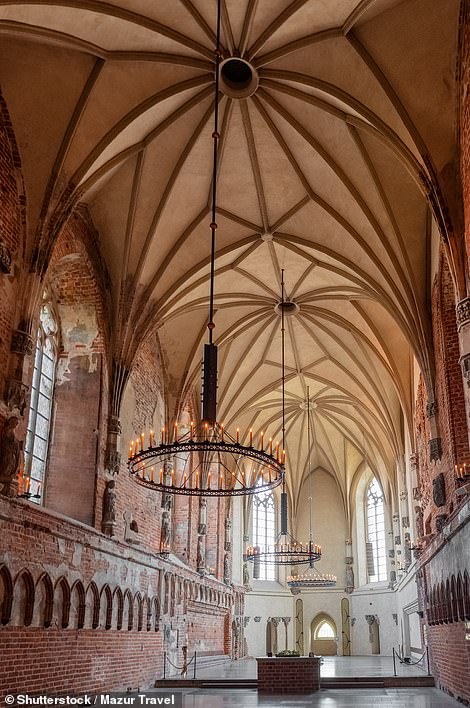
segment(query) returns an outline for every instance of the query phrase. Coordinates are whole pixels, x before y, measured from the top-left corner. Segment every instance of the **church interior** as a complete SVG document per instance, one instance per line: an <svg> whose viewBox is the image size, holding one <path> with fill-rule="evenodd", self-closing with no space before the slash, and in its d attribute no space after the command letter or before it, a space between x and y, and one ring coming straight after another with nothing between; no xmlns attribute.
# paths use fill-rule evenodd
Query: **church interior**
<svg viewBox="0 0 470 708"><path fill-rule="evenodd" d="M362 696L386 706L470 706L470 1L455 0L0 0L0 694L132 692L180 686L188 706L260 706L263 660L282 676L265 690L293 696L303 680L289 668L302 662L320 672L320 689L307 705L342 705L347 693L334 683L370 670L388 677L380 686L356 684ZM207 704L196 682L199 677L226 677Z"/></svg>

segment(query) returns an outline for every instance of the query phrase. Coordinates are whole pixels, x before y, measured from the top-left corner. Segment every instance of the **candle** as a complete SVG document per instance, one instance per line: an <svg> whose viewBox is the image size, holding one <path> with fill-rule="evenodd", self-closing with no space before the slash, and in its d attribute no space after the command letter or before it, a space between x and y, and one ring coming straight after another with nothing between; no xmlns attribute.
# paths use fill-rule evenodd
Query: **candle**
<svg viewBox="0 0 470 708"><path fill-rule="evenodd" d="M161 429L162 435L162 445L165 444L165 427L162 427L162 431Z"/></svg>
<svg viewBox="0 0 470 708"><path fill-rule="evenodd" d="M192 441L193 437L194 427L194 423L192 420L190 423L190 438Z"/></svg>
<svg viewBox="0 0 470 708"><path fill-rule="evenodd" d="M154 434L153 430L150 430L150 447L152 448L154 445Z"/></svg>
<svg viewBox="0 0 470 708"><path fill-rule="evenodd" d="M187 473L185 472L184 471L183 480L183 488L186 488L187 477Z"/></svg>
<svg viewBox="0 0 470 708"><path fill-rule="evenodd" d="M251 427L249 432L250 436L250 447L252 447L253 439L253 433Z"/></svg>
<svg viewBox="0 0 470 708"><path fill-rule="evenodd" d="M211 487L211 472L209 469L207 480L207 488L210 489Z"/></svg>
<svg viewBox="0 0 470 708"><path fill-rule="evenodd" d="M141 450L143 453L144 447L144 434L142 431L141 436Z"/></svg>
<svg viewBox="0 0 470 708"><path fill-rule="evenodd" d="M31 478L28 476L26 479L26 490L25 488L26 493L29 493L30 488L30 484Z"/></svg>
<svg viewBox="0 0 470 708"><path fill-rule="evenodd" d="M178 441L178 424L179 423L175 422L174 427L174 437L176 444Z"/></svg>
<svg viewBox="0 0 470 708"><path fill-rule="evenodd" d="M208 425L207 421L204 425L204 440L207 440L208 429Z"/></svg>
<svg viewBox="0 0 470 708"><path fill-rule="evenodd" d="M238 445L239 441L239 428L237 428L236 431L236 442Z"/></svg>
<svg viewBox="0 0 470 708"><path fill-rule="evenodd" d="M224 440L224 426L225 425L221 424L221 431L222 443Z"/></svg>
<svg viewBox="0 0 470 708"><path fill-rule="evenodd" d="M163 470L164 469L160 468L160 482L159 480L160 485L162 485L163 479Z"/></svg>
<svg viewBox="0 0 470 708"><path fill-rule="evenodd" d="M171 472L171 485L173 488L174 484L174 469L172 469Z"/></svg>
<svg viewBox="0 0 470 708"><path fill-rule="evenodd" d="M154 482L154 468L152 465L151 470L151 481Z"/></svg>
<svg viewBox="0 0 470 708"><path fill-rule="evenodd" d="M223 473L220 473L220 482L219 489L222 490L223 488Z"/></svg>
<svg viewBox="0 0 470 708"><path fill-rule="evenodd" d="M260 433L260 439L259 446L262 451L263 448L263 441L264 433L262 430Z"/></svg>
<svg viewBox="0 0 470 708"><path fill-rule="evenodd" d="M197 490L198 488L198 470L196 470L195 481L195 486Z"/></svg>
<svg viewBox="0 0 470 708"><path fill-rule="evenodd" d="M38 482L37 491L37 496L40 496L41 488L41 482Z"/></svg>

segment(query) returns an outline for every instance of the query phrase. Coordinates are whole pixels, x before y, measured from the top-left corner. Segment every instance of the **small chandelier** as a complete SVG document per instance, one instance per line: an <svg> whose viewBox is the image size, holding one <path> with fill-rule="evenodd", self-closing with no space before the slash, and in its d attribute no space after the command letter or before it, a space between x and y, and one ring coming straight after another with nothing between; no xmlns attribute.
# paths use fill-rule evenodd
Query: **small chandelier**
<svg viewBox="0 0 470 708"><path fill-rule="evenodd" d="M284 475L282 482L281 505L281 529L272 547L262 548L258 546L250 546L246 549L245 556L247 561L253 562L253 578L260 578L260 563L277 566L307 564L313 567L314 562L321 558L321 547L313 542L311 534L308 542L300 543L288 533L288 518L287 495ZM285 313L284 302L284 270L281 270L281 332L282 354L282 446L284 450L285 430L285 336L284 317Z"/></svg>
<svg viewBox="0 0 470 708"><path fill-rule="evenodd" d="M287 580L287 584L290 589L305 589L323 587L335 587L337 580L336 576L329 574L324 574L320 573L315 569L312 570L305 573L288 576Z"/></svg>
<svg viewBox="0 0 470 708"><path fill-rule="evenodd" d="M198 424L191 423L189 429L180 435L177 422L171 431L162 428L161 438L157 441L153 430L130 442L128 468L131 476L141 486L168 494L199 496L217 496L221 497L253 494L274 489L284 480L285 451L270 438L266 439L263 432L254 445L252 429L249 434L249 446L240 444L238 428L235 437L230 435L216 419L217 390L217 345L213 343L214 313L215 248L217 227L216 216L218 145L220 135L218 129L219 66L222 56L220 41L221 4L218 0L215 64L214 129L212 134L213 148L211 236L210 302L208 327L210 340L204 347L203 361L202 422Z"/></svg>
<svg viewBox="0 0 470 708"><path fill-rule="evenodd" d="M299 594L301 589L307 589L327 587L332 587L336 586L337 579L334 575L321 573L316 570L312 561L309 571L304 573L288 576L287 580L287 584L293 594ZM310 475L310 454L311 444L310 427L311 423L310 416L310 402L309 387L307 387L307 436L308 458L308 470ZM312 540L312 495L309 498L309 533L310 543Z"/></svg>

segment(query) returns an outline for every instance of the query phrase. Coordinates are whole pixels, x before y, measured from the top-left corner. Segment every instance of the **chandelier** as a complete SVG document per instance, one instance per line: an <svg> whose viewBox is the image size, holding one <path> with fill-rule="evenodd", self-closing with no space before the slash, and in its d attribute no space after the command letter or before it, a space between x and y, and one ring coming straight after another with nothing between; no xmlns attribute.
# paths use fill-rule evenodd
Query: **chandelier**
<svg viewBox="0 0 470 708"><path fill-rule="evenodd" d="M280 532L277 536L272 547L262 548L258 546L248 546L245 553L246 560L253 563L253 578L260 578L260 563L277 566L307 564L313 567L313 563L321 558L321 547L313 542L311 533L309 541L305 543L299 542L288 533L288 512L285 476L283 475L280 512L281 510L281 519ZM281 270L281 301L280 305L281 319L282 373L282 445L283 451L285 444L285 321L285 305L284 292L284 270Z"/></svg>
<svg viewBox="0 0 470 708"><path fill-rule="evenodd" d="M310 562L310 568L307 572L288 576L287 580L287 584L293 594L299 594L301 589L310 589L336 586L337 577L331 574L324 574L317 571L314 566L314 562ZM308 466L309 476L311 471L310 458L311 441L310 428L311 424L310 415L310 400L309 387L307 387L307 404L306 408L307 414L307 432ZM310 494L309 501L309 537L311 543L312 541L312 497Z"/></svg>
<svg viewBox="0 0 470 708"><path fill-rule="evenodd" d="M270 490L276 487L284 480L285 449L261 432L258 440L253 442L253 431L249 430L249 445L240 444L240 430L233 437L216 419L217 392L217 345L213 343L214 319L214 290L215 268L217 175L219 132L218 128L219 118L218 105L220 64L222 56L220 40L221 4L218 0L215 58L215 81L213 147L211 241L209 316L208 326L209 342L204 345L202 380L202 421L180 430L176 422L170 431L164 426L158 440L153 431L143 433L129 444L128 470L131 476L141 486L168 494L199 496L228 496L247 495Z"/></svg>

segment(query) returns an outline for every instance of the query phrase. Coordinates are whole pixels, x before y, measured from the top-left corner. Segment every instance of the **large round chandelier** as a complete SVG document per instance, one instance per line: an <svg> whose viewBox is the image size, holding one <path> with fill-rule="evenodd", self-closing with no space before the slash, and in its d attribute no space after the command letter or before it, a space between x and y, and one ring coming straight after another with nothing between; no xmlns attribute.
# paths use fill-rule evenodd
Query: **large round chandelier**
<svg viewBox="0 0 470 708"><path fill-rule="evenodd" d="M218 0L215 63L214 128L212 133L213 147L211 235L209 317L208 324L209 342L204 345L202 381L202 423L192 423L184 430L175 423L170 430L164 427L157 437L152 430L129 443L128 468L131 476L141 486L167 494L202 496L227 496L248 495L270 490L278 486L284 478L285 452L279 443L261 433L258 440L253 441L253 432L249 430L249 445L241 445L239 429L233 436L217 421L216 413L217 395L217 345L213 342L214 322L214 295L217 198L217 176L219 133L219 94L220 64L222 57L220 38L221 22L221 2Z"/></svg>
<svg viewBox="0 0 470 708"><path fill-rule="evenodd" d="M321 573L315 569L314 562L310 562L310 568L305 572L288 576L287 580L287 584L293 594L298 594L303 589L312 589L336 586L337 577L333 575ZM311 427L310 410L310 400L309 387L307 387L307 403L306 407L307 415L307 431L308 467L309 475L311 470L310 461L311 439L310 425ZM312 540L312 497L310 494L309 499L309 533L310 543Z"/></svg>

